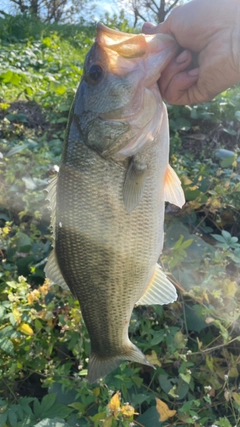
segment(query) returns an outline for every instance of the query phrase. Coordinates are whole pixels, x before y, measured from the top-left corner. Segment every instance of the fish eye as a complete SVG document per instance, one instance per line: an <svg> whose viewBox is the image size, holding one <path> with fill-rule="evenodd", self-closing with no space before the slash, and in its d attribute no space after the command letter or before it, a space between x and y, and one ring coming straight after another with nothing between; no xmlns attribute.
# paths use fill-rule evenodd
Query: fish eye
<svg viewBox="0 0 240 427"><path fill-rule="evenodd" d="M103 70L99 64L95 64L93 65L92 65L87 73L87 82L90 84L95 84L99 83L102 78L103 74Z"/></svg>

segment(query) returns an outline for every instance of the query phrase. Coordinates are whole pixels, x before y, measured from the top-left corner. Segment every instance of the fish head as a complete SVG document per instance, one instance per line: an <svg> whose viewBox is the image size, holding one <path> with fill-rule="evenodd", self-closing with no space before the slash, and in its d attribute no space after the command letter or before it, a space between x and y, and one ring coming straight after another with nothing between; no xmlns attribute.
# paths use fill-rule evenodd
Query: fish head
<svg viewBox="0 0 240 427"><path fill-rule="evenodd" d="M144 145L153 140L160 128L163 105L157 82L160 77L162 71L175 55L178 49L178 45L172 36L163 34L146 35L142 34L129 34L108 28L100 23L97 27L96 40L86 58L81 82L77 92L73 108L73 122L72 135L81 134L82 140L85 144L103 156L121 159L132 156L142 149Z"/></svg>

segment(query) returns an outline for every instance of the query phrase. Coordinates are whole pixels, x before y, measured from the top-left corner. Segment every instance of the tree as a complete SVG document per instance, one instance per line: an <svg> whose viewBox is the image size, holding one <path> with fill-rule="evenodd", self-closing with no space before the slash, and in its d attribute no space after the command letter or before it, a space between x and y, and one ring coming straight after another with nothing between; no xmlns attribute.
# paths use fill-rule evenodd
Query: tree
<svg viewBox="0 0 240 427"><path fill-rule="evenodd" d="M134 27L136 26L139 19L145 21L151 21L157 23L163 22L165 18L174 7L178 4L183 3L183 0L130 0L131 8L134 13L135 20L134 23Z"/></svg>
<svg viewBox="0 0 240 427"><path fill-rule="evenodd" d="M14 4L20 13L25 13L33 15L39 19L43 20L45 22L56 22L69 20L69 17L79 14L81 12L82 6L85 0L10 0L10 2Z"/></svg>

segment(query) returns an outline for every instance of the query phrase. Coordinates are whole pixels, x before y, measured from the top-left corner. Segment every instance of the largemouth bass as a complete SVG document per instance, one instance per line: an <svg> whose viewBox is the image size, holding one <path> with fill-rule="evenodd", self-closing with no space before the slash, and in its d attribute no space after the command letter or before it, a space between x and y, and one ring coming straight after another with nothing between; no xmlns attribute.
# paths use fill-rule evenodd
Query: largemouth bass
<svg viewBox="0 0 240 427"><path fill-rule="evenodd" d="M71 112L58 176L48 187L54 237L54 248L45 267L46 274L52 281L70 289L79 301L91 343L91 351L88 370L88 377L90 384L111 372L125 360L149 365L147 358L128 338L128 327L134 305L166 304L176 300L177 294L174 286L165 276L157 262L163 246L164 201L168 201L181 207L184 203L184 196L179 179L168 163L169 153L169 137L167 112L158 89L157 82L163 69L176 53L178 48L173 38L168 35L137 35L122 33L98 24L96 40L86 58L82 79L78 88Z"/></svg>

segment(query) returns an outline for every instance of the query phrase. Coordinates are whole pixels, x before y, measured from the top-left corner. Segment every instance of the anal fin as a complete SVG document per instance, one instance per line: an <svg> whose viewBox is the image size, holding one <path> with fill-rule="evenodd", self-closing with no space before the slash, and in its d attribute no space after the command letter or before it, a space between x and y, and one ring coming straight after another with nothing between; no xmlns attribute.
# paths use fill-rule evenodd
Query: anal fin
<svg viewBox="0 0 240 427"><path fill-rule="evenodd" d="M163 272L158 264L156 264L154 272L147 289L136 305L161 305L171 303L177 300L177 294L175 286L168 280L166 276Z"/></svg>

